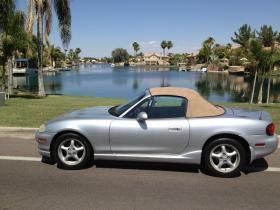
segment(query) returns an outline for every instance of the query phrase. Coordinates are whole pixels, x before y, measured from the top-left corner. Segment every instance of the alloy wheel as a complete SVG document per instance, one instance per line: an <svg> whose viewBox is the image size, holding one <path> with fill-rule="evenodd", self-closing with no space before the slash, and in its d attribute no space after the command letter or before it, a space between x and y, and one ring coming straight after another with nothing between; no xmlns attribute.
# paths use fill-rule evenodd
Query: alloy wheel
<svg viewBox="0 0 280 210"><path fill-rule="evenodd" d="M60 143L58 147L58 155L60 160L65 164L71 166L77 165L83 161L86 155L86 151L85 146L82 141L81 141L77 139L66 139Z"/></svg>
<svg viewBox="0 0 280 210"><path fill-rule="evenodd" d="M213 168L217 171L223 173L229 173L233 171L239 166L240 162L240 154L237 148L236 149L233 145L227 144L219 144L212 149L210 153L210 163Z"/></svg>

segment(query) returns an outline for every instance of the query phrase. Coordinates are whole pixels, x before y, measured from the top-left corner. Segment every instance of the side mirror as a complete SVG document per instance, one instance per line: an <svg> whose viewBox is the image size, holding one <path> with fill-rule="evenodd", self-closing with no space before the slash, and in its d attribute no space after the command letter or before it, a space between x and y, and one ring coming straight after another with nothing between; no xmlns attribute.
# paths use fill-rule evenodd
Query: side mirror
<svg viewBox="0 0 280 210"><path fill-rule="evenodd" d="M146 112L140 112L137 116L137 121L144 121L148 119L148 116Z"/></svg>

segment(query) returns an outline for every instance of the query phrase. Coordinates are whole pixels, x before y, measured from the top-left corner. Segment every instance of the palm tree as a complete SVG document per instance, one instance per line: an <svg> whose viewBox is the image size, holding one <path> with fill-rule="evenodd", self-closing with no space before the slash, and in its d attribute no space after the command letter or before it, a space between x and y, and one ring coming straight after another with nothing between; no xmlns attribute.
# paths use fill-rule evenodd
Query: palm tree
<svg viewBox="0 0 280 210"><path fill-rule="evenodd" d="M140 46L137 42L133 42L132 46L133 46L135 56L136 56L138 51L140 50Z"/></svg>
<svg viewBox="0 0 280 210"><path fill-rule="evenodd" d="M253 31L249 25L245 24L238 29L238 32L234 32L234 37L231 37L231 40L236 43L240 45L243 49L246 54L248 53L249 46L250 42L251 39L255 37L255 31Z"/></svg>
<svg viewBox="0 0 280 210"><path fill-rule="evenodd" d="M167 44L167 49L170 50L173 46L173 45L172 41L168 41Z"/></svg>
<svg viewBox="0 0 280 210"><path fill-rule="evenodd" d="M165 40L161 42L161 47L163 50L163 56L165 56L165 50L167 47L167 41Z"/></svg>
<svg viewBox="0 0 280 210"><path fill-rule="evenodd" d="M280 52L275 50L273 46L272 48L271 53L271 61L270 66L268 79L267 94L266 103L269 104L270 93L271 79L271 73L273 68L275 64L275 63L280 61Z"/></svg>
<svg viewBox="0 0 280 210"><path fill-rule="evenodd" d="M262 74L262 78L259 91L258 100L258 104L262 104L263 95L263 91L264 77L267 72L268 72L271 67L272 63L272 53L269 51L262 50L259 62L259 64Z"/></svg>
<svg viewBox="0 0 280 210"><path fill-rule="evenodd" d="M261 55L262 49L262 45L260 41L255 39L254 39L250 41L250 52L254 61L252 61L256 64L256 68L254 78L253 87L251 95L250 104L254 103L253 102L254 95L255 93L256 81L258 74L259 66L259 62Z"/></svg>
<svg viewBox="0 0 280 210"><path fill-rule="evenodd" d="M2 89L4 92L6 85L6 73L8 69L8 95L13 93L13 73L12 71L17 51L24 52L27 44L26 34L24 28L25 21L25 17L23 13L15 10L15 0L0 0L0 27L2 46L2 63L3 67L2 76Z"/></svg>
<svg viewBox="0 0 280 210"><path fill-rule="evenodd" d="M278 33L277 31L273 31L272 26L263 25L260 29L260 30L258 33L257 31L258 37L262 42L264 47L271 47L276 39L277 39Z"/></svg>
<svg viewBox="0 0 280 210"><path fill-rule="evenodd" d="M209 64L211 57L211 56L213 53L213 47L215 43L215 41L213 37L210 37L206 39L203 43L202 49L200 50L200 54L204 56L202 57L205 57L207 65L208 64Z"/></svg>
<svg viewBox="0 0 280 210"><path fill-rule="evenodd" d="M43 78L43 47L44 37L46 41L51 31L52 15L52 6L53 6L57 16L60 33L60 35L63 45L67 48L71 39L71 14L70 9L69 0L29 0L28 9L28 16L27 31L32 35L33 25L35 21L37 24L37 28L38 50L38 96L46 96L45 92ZM45 32L43 34L43 26L45 26L44 30Z"/></svg>
<svg viewBox="0 0 280 210"><path fill-rule="evenodd" d="M231 43L227 43L226 48L230 50L232 48L232 44Z"/></svg>

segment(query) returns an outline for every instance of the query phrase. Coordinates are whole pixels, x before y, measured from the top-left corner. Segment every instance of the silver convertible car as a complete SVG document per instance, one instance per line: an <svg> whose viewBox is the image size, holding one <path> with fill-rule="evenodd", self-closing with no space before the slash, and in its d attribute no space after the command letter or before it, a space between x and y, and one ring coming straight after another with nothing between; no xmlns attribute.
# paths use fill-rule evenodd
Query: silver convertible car
<svg viewBox="0 0 280 210"><path fill-rule="evenodd" d="M247 110L235 108L229 108L213 105L207 101L196 92L190 89L170 87L147 89L144 93L126 104L112 107L95 107L73 112L59 117L40 126L36 134L40 154L46 159L56 162L60 168L69 169L79 169L85 167L93 160L109 160L142 161L200 164L209 173L216 176L229 177L238 175L243 168L254 160L265 156L275 151L278 144L275 128L271 118L267 112Z"/></svg>

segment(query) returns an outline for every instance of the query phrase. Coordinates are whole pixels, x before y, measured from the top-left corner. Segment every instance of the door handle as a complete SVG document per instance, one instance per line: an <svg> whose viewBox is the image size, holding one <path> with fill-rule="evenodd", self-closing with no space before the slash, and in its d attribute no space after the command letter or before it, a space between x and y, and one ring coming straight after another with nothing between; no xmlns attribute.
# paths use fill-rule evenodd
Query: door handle
<svg viewBox="0 0 280 210"><path fill-rule="evenodd" d="M180 127L169 127L168 130L171 131L177 132L182 131L182 128Z"/></svg>

